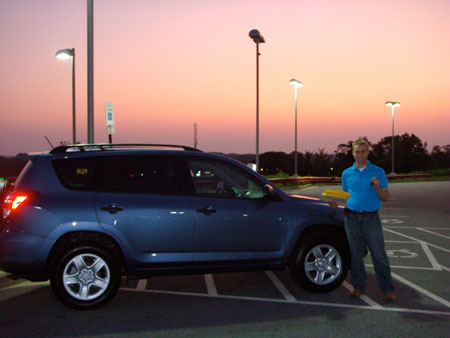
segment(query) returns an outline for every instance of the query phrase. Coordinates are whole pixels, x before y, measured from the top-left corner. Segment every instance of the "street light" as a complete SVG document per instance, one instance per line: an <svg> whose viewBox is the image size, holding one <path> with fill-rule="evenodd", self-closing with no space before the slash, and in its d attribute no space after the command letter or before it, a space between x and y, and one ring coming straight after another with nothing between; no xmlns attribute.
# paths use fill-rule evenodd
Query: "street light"
<svg viewBox="0 0 450 338"><path fill-rule="evenodd" d="M259 54L260 56L259 49L259 43L266 43L263 37L258 30L254 29L249 32L250 37L256 44L256 170L259 174Z"/></svg>
<svg viewBox="0 0 450 338"><path fill-rule="evenodd" d="M64 59L62 60L69 59L69 57L72 61L72 114L73 144L76 144L76 118L75 97L75 48L70 48L72 49L62 49L57 51L56 56L59 59Z"/></svg>
<svg viewBox="0 0 450 338"><path fill-rule="evenodd" d="M87 0L87 131L88 143L94 143L94 0Z"/></svg>
<svg viewBox="0 0 450 338"><path fill-rule="evenodd" d="M297 99L298 95L297 94L297 90L298 88L303 86L302 82L295 79L291 79L290 81L290 85L293 85L295 89L295 155L294 153L295 169L294 176L296 177L298 176L297 163Z"/></svg>
<svg viewBox="0 0 450 338"><path fill-rule="evenodd" d="M400 103L398 102L390 101L386 101L386 106L391 106L392 108L392 173L390 174L395 174L394 167L394 108L400 106Z"/></svg>

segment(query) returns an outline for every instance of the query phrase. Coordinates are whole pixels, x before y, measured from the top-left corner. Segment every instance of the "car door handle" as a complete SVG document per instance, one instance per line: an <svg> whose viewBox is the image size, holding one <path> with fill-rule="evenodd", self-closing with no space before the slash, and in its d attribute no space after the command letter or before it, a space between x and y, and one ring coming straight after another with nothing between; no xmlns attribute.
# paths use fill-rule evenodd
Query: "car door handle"
<svg viewBox="0 0 450 338"><path fill-rule="evenodd" d="M218 212L212 207L210 206L206 207L204 207L200 209L197 209L197 212L202 213L204 213L206 215L210 215L210 214Z"/></svg>
<svg viewBox="0 0 450 338"><path fill-rule="evenodd" d="M123 208L119 206L115 203L114 203L107 206L102 206L100 210L107 211L112 214L114 214L118 212L123 210Z"/></svg>

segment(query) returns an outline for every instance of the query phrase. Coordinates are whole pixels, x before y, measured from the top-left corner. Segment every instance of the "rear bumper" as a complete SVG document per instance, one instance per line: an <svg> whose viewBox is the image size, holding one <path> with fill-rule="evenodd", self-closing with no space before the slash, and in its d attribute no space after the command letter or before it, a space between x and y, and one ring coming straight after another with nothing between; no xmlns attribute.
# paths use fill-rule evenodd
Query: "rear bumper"
<svg viewBox="0 0 450 338"><path fill-rule="evenodd" d="M21 233L9 232L4 230L0 235L0 268L5 271L33 281L44 281L48 279L48 274L45 267L47 256L44 252L49 252L44 248L46 247L50 248L53 242L41 237Z"/></svg>

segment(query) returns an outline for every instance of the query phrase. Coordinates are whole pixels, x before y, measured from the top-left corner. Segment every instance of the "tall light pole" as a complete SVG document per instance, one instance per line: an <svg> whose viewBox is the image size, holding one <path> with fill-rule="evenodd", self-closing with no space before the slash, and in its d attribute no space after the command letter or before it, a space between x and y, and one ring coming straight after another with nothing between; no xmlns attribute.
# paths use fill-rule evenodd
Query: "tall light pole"
<svg viewBox="0 0 450 338"><path fill-rule="evenodd" d="M93 37L94 29L93 30L94 15L93 0L87 0L87 85L88 93L87 91L88 115L87 123L88 135L88 143L94 143L94 95L93 91L94 87L94 72L93 68L94 48L93 43L94 35Z"/></svg>
<svg viewBox="0 0 450 338"><path fill-rule="evenodd" d="M295 79L291 79L290 81L290 85L293 85L295 89L295 154L294 152L295 169L294 176L296 177L298 176L297 163L297 100L298 94L297 92L298 88L303 86L302 82Z"/></svg>
<svg viewBox="0 0 450 338"><path fill-rule="evenodd" d="M254 29L249 32L250 37L256 44L256 170L259 174L259 54L260 56L259 49L259 43L266 43L263 37L258 30Z"/></svg>
<svg viewBox="0 0 450 338"><path fill-rule="evenodd" d="M72 143L76 145L76 113L75 92L75 48L70 48L72 49L62 49L57 51L56 56L59 59L69 59L69 57L72 61L72 129L73 139Z"/></svg>
<svg viewBox="0 0 450 338"><path fill-rule="evenodd" d="M395 174L394 167L394 108L400 106L400 103L398 102L390 101L386 101L386 106L391 106L392 110L392 149L392 170L391 174Z"/></svg>

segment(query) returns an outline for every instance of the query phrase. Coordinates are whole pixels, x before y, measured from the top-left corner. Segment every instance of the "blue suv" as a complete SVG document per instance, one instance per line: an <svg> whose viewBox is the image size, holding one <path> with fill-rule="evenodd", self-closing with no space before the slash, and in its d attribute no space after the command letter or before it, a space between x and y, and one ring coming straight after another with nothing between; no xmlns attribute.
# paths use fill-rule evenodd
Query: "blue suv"
<svg viewBox="0 0 450 338"><path fill-rule="evenodd" d="M119 288L122 276L133 278L147 278L155 275L205 273L289 268L294 279L304 288L313 292L328 292L338 287L346 276L349 266L349 252L343 224L343 211L313 198L288 195L261 176L240 163L227 157L199 151L189 147L166 145L90 144L60 146L47 153L33 154L17 180L14 191L7 195L3 204L3 227L0 234L0 268L33 281L50 280L52 289L59 300L75 309L89 309L101 306L113 298Z"/></svg>

